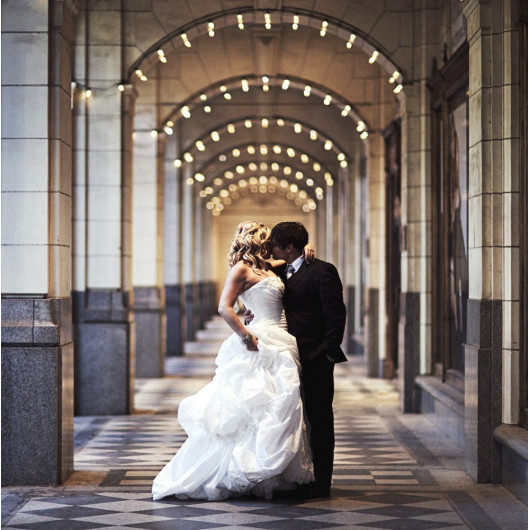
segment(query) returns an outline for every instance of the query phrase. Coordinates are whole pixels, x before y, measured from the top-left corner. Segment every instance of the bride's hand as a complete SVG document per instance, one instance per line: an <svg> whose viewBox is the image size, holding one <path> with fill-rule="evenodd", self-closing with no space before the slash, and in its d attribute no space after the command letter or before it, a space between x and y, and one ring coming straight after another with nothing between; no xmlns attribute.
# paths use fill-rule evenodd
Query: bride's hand
<svg viewBox="0 0 530 530"><path fill-rule="evenodd" d="M253 335L251 339L246 345L247 349L250 351L258 351L258 339L254 336Z"/></svg>
<svg viewBox="0 0 530 530"><path fill-rule="evenodd" d="M308 243L304 248L304 259L307 264L311 264L314 260L316 256L316 252L314 247L313 246L309 241Z"/></svg>

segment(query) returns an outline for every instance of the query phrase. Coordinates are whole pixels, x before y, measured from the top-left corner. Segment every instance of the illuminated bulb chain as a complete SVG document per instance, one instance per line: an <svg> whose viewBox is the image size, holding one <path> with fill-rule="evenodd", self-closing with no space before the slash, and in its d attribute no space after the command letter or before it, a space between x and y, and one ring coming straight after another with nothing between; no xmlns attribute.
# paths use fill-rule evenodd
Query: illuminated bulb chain
<svg viewBox="0 0 530 530"><path fill-rule="evenodd" d="M186 33L182 33L184 34L181 34L181 38L185 46L189 48L191 47L191 44L187 37Z"/></svg>
<svg viewBox="0 0 530 530"><path fill-rule="evenodd" d="M241 30L245 29L244 28L243 15L241 14L237 14L237 18L238 28Z"/></svg>
<svg viewBox="0 0 530 530"><path fill-rule="evenodd" d="M215 28L214 22L210 21L207 25L208 33L209 37L213 37L215 36L215 32L214 28Z"/></svg>
<svg viewBox="0 0 530 530"><path fill-rule="evenodd" d="M299 25L299 15L295 14L293 17L292 29L296 31L298 29Z"/></svg>

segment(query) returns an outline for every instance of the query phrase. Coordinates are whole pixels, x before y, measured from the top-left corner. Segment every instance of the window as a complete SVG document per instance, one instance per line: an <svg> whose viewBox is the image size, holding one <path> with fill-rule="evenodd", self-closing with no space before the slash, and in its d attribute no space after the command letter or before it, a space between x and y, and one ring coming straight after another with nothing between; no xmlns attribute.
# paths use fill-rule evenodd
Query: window
<svg viewBox="0 0 530 530"><path fill-rule="evenodd" d="M466 42L442 68L434 74L430 84L433 96L433 145L433 180L432 273L433 371L446 380L452 375L452 380L463 385L462 377L465 367L465 346L467 330L468 274L468 107L468 51Z"/></svg>

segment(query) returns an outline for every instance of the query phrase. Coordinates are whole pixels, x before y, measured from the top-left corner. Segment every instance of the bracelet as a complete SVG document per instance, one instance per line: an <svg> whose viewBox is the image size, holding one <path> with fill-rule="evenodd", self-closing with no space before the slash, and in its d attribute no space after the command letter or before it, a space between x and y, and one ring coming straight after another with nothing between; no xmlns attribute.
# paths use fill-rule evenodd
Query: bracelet
<svg viewBox="0 0 530 530"><path fill-rule="evenodd" d="M249 333L241 339L243 344L247 344L250 343L253 337L253 335Z"/></svg>

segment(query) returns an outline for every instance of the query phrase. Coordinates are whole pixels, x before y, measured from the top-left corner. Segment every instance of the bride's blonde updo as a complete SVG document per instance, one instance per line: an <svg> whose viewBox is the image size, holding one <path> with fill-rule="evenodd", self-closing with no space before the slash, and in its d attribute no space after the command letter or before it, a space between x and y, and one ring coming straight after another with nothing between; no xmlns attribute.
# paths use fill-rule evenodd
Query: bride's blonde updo
<svg viewBox="0 0 530 530"><path fill-rule="evenodd" d="M240 261L244 262L253 268L262 270L266 268L265 259L268 256L271 230L265 225L259 222L248 221L238 224L228 256L230 268Z"/></svg>

